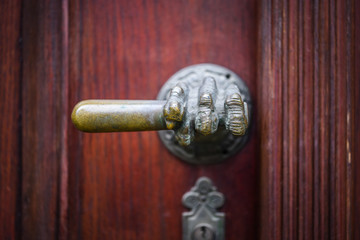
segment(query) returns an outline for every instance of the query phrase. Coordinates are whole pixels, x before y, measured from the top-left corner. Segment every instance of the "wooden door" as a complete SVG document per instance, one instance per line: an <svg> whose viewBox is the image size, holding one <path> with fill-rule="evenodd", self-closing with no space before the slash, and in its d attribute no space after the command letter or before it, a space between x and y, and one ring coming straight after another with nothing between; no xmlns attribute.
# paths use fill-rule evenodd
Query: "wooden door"
<svg viewBox="0 0 360 240"><path fill-rule="evenodd" d="M251 1L208 2L204 1L124 1L104 2L100 1L88 2L75 1L70 3L69 14L69 54L69 102L71 106L83 99L155 99L161 87L171 75L182 68L193 64L207 62L223 65L237 72L247 83L254 97L256 93L256 29L257 23L255 2ZM156 132L115 133L107 134L85 134L76 130L71 126L69 138L69 182L74 184L69 186L69 231L72 239L181 239L181 213L186 210L181 203L182 195L189 190L200 176L208 176L226 197L226 203L222 210L227 214L226 225L227 239L235 239L238 235L247 239L255 238L257 222L257 170L258 162L256 128L252 129L252 137L244 150L224 163L206 167L190 165L181 161L166 150Z"/></svg>
<svg viewBox="0 0 360 240"><path fill-rule="evenodd" d="M0 119L1 138L0 149L0 239L181 239L181 213L188 210L181 205L181 196L192 187L198 177L208 176L227 199L221 211L226 212L226 239L360 239L359 216L359 128L360 76L359 72L360 40L359 16L355 14L360 4L353 0L339 1L253 1L249 0L209 1L104 1L65 0L31 1L14 0L0 3L0 107L2 115ZM249 87L254 104L254 110L249 142L243 150L223 163L210 166L195 166L182 162L166 150L155 132L87 134L74 129L70 119L71 110L78 101L91 98L110 99L154 99L162 85L172 74L187 65L208 62L225 66L240 75Z"/></svg>

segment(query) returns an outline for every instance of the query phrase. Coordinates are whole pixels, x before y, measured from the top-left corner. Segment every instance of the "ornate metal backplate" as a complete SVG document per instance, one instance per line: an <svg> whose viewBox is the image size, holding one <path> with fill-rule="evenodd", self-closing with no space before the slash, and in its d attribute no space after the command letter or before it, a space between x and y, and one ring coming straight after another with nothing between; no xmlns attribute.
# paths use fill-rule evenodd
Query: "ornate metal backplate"
<svg viewBox="0 0 360 240"><path fill-rule="evenodd" d="M176 103L177 115L181 112L182 126L174 131L159 131L159 136L166 147L174 154L183 160L195 164L207 164L218 163L239 151L245 144L248 138L247 130L250 123L252 105L250 95L247 87L240 77L228 69L214 64L200 64L187 67L174 74L164 85L160 91L157 100L168 100L170 96L179 99ZM232 103L239 103L243 104L242 109L231 112ZM205 99L205 104L212 105L203 107L201 101L202 96L208 97L208 92L212 93L210 100ZM238 96L240 100L228 98L233 89L238 92L232 96ZM171 112L165 104L165 111L168 115L167 117L171 119ZM181 98L181 94L185 95L182 86L185 86L187 99ZM171 130L173 122L166 123ZM185 109L183 113L178 109Z"/></svg>
<svg viewBox="0 0 360 240"><path fill-rule="evenodd" d="M194 187L188 192L184 194L182 201L184 206L192 210L189 212L184 212L182 217L183 233L183 240L198 240L202 239L215 240L224 240L225 230L224 231L225 221L225 214L217 211L216 209L223 206L225 199L222 193L216 191L216 187L214 187L210 179L206 177L200 177L197 181Z"/></svg>

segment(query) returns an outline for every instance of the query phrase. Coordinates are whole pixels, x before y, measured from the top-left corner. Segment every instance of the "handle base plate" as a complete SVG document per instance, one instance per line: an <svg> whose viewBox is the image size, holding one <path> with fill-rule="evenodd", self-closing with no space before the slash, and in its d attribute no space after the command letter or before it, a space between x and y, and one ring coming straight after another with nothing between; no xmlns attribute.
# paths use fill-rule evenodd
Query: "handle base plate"
<svg viewBox="0 0 360 240"><path fill-rule="evenodd" d="M213 164L221 162L233 155L243 148L248 139L249 134L247 132L242 136L235 136L225 129L225 122L219 122L219 129L214 134L205 136L195 132L194 139L189 146L183 146L178 143L174 131L159 131L160 138L169 151L181 159L189 163L196 164ZM197 64L182 69L176 73L164 84L157 97L158 100L166 100L172 88L181 82L185 83L190 87L187 114L192 114L192 103L196 104L198 97L198 92L204 78L209 77L215 79L218 92L218 100L215 104L216 108L220 109L218 119L224 119L225 110L224 101L226 88L231 84L235 84L239 88L241 97L247 106L247 114L249 124L250 122L252 105L249 91L243 80L231 70L221 66L213 64ZM194 126L196 122L192 122L191 125Z"/></svg>

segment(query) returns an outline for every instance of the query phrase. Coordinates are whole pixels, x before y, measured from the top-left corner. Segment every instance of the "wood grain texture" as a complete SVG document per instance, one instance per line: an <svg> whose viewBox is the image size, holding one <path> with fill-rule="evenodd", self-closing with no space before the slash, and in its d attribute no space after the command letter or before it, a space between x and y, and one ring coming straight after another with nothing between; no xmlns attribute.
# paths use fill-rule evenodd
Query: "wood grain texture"
<svg viewBox="0 0 360 240"><path fill-rule="evenodd" d="M355 131L357 127L355 120L355 95L359 90L359 77L355 75L354 55L355 51L355 27L360 24L355 19L356 6L354 1L274 1L261 1L260 12L259 55L259 127L261 131L261 239L353 239L354 227L353 217L354 203L354 161L359 161L359 154L355 155L355 143L360 137Z"/></svg>
<svg viewBox="0 0 360 240"><path fill-rule="evenodd" d="M207 62L223 65L235 71L246 81L254 97L256 92L256 59L257 9L255 1L167 1L71 1L69 7L70 14L69 23L70 28L69 103L70 109L80 100L92 98L109 99L154 99L162 85L171 75L182 68L192 64ZM256 239L257 220L257 150L256 123L250 141L243 151L223 164L205 167L190 165L180 161L170 154L160 142L156 132L97 134L80 133L71 126L69 133L69 239L181 239L181 212L186 211L181 204L181 196L191 188L199 176L207 175L227 198L223 211L227 214L226 223L226 239Z"/></svg>
<svg viewBox="0 0 360 240"><path fill-rule="evenodd" d="M23 6L22 31L23 45L22 103L22 150L22 226L21 233L23 239L62 239L66 233L66 228L65 218L67 198L67 181L66 176L67 152L67 121L69 117L67 113L67 69L68 65L67 58L68 51L67 46L67 1L57 1L24 1Z"/></svg>
<svg viewBox="0 0 360 240"><path fill-rule="evenodd" d="M20 29L21 1L1 1L0 4L0 110L1 114L0 121L0 207L0 239L15 239L19 237L20 219L21 210L20 205L21 182L19 176L21 165L20 159L21 157L21 152L18 147L21 141L20 114L21 104L20 106L21 68L21 63L20 59L21 49Z"/></svg>
<svg viewBox="0 0 360 240"><path fill-rule="evenodd" d="M354 49L354 68L355 80L354 84L355 100L354 98L355 106L355 119L353 120L356 127L353 130L355 138L353 144L355 147L353 156L354 162L354 167L353 171L355 180L354 183L354 203L353 208L349 209L353 214L352 216L354 223L353 229L350 230L354 232L354 239L360 239L360 146L360 129L359 125L360 121L360 63L360 44L358 44L360 41L360 14L354 14L355 22L356 23L354 27L355 34ZM360 9L360 2L355 0L354 12L356 9Z"/></svg>
<svg viewBox="0 0 360 240"><path fill-rule="evenodd" d="M223 210L226 214L226 239L360 239L360 98L360 14L360 2L355 0L273 1L235 1L108 1L62 0L20 1L0 1L0 139L0 239L181 239L181 213L186 210L181 203L182 194L189 190L199 176L208 176L227 198ZM86 134L78 132L70 123L70 112L75 103L85 98L122 99L154 99L163 83L175 72L183 67L200 62L212 62L232 69L242 77L249 87L254 101L255 112L250 141L242 152L222 164L206 167L189 165L178 160L163 147L155 132L136 133ZM257 172L261 161L261 173Z"/></svg>

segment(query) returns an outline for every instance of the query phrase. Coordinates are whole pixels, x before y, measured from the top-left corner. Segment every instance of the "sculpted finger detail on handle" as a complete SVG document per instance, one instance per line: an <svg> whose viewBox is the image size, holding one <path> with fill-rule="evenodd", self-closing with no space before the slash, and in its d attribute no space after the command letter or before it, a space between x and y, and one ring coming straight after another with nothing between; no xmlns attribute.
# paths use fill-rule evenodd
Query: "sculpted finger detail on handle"
<svg viewBox="0 0 360 240"><path fill-rule="evenodd" d="M181 122L183 119L184 114L185 110L186 99L188 90L186 84L178 84L170 91L170 95L164 107L163 111L166 123L168 129L172 129L176 126L176 122Z"/></svg>
<svg viewBox="0 0 360 240"><path fill-rule="evenodd" d="M213 134L217 130L218 124L218 117L215 111L215 103L217 95L217 89L215 79L211 77L206 77L203 82L203 84L200 88L199 91L198 112L195 121L195 126L197 131L204 135Z"/></svg>
<svg viewBox="0 0 360 240"><path fill-rule="evenodd" d="M176 139L181 146L189 146L193 140L194 138L194 131L191 127L191 122L189 118L187 118L179 128L175 131L175 135Z"/></svg>
<svg viewBox="0 0 360 240"><path fill-rule="evenodd" d="M235 85L231 85L227 88L226 92L225 107L226 114L225 123L226 127L232 134L237 136L241 136L245 134L248 127L248 122L246 114L247 111L245 110L247 107L246 102L245 105L241 97L240 92L237 86Z"/></svg>

